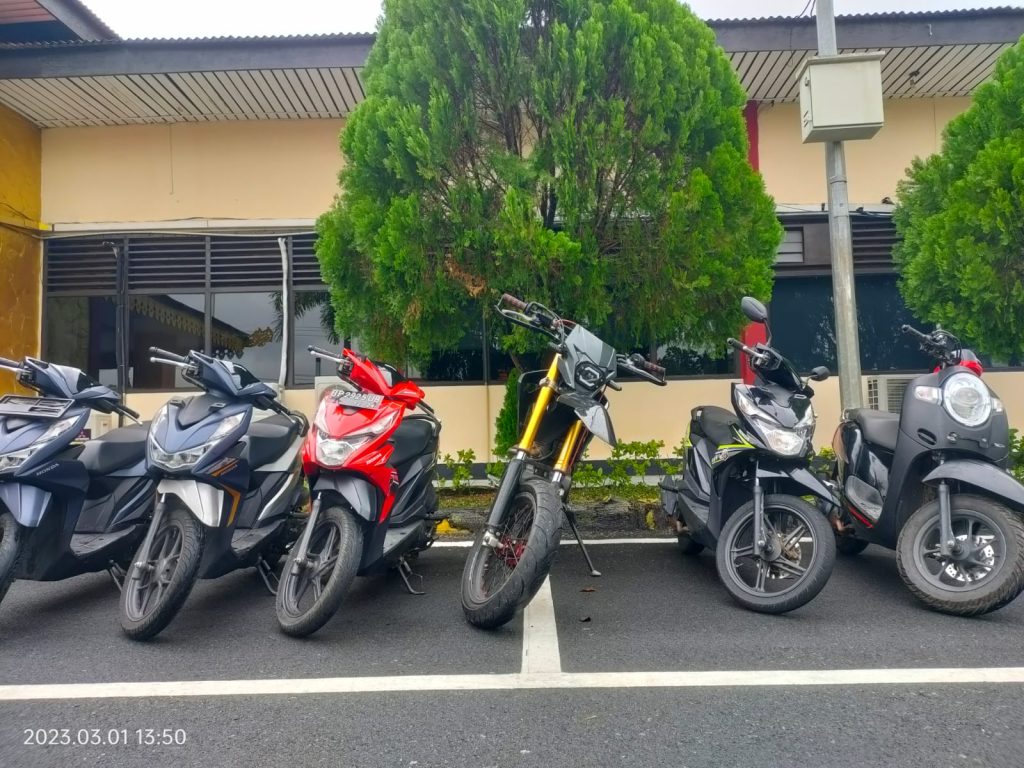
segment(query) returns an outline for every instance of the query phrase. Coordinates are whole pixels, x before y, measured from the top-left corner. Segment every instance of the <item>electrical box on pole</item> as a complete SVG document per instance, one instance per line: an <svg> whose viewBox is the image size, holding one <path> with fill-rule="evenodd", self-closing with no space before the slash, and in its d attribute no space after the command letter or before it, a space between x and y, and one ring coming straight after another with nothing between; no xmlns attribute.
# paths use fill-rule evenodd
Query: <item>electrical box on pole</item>
<svg viewBox="0 0 1024 768"><path fill-rule="evenodd" d="M884 124L881 68L882 52L872 53L813 57L806 60L798 76L802 134L803 143L871 139Z"/></svg>

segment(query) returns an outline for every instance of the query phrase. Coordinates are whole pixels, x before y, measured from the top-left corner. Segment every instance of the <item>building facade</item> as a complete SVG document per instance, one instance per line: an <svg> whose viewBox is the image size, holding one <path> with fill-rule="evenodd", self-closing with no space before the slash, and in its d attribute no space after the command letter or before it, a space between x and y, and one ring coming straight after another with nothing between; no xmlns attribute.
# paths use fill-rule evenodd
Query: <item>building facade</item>
<svg viewBox="0 0 1024 768"><path fill-rule="evenodd" d="M332 202L341 163L337 135L363 95L360 71L373 40L371 35L254 39L124 41L80 19L28 41L28 22L5 20L0 2L0 82L0 290L9 310L0 320L7 357L39 351L49 359L78 365L103 381L125 388L130 405L148 416L180 386L172 371L148 363L147 347L198 348L237 359L265 380L281 381L285 402L308 413L314 408L317 367L305 352L307 344L334 345L329 307L313 250L313 222ZM928 364L896 334L899 323L913 321L899 297L890 255L896 236L890 215L897 184L912 159L938 150L944 125L969 105L971 92L990 75L997 56L1024 33L1024 10L1006 10L848 17L839 19L838 38L845 51L884 50L885 126L873 140L847 144L865 391L883 409L896 402L908 375ZM813 18L711 22L751 98L747 111L752 163L762 172L785 229L771 310L777 343L802 367L835 363L823 147L801 144L796 72L815 47ZM455 352L440 353L416 373L445 423L443 452L471 448L481 461L489 454L510 360L487 342L490 333L482 326L467 329ZM665 344L661 350L672 379L665 389L625 382L623 393L609 393L621 440L662 440L669 451L684 435L690 407L706 403L726 405L737 362L728 355ZM1015 425L1024 427L1024 376L1007 361L990 361L989 383L1004 397ZM827 443L839 417L838 384L817 384L818 443Z"/></svg>

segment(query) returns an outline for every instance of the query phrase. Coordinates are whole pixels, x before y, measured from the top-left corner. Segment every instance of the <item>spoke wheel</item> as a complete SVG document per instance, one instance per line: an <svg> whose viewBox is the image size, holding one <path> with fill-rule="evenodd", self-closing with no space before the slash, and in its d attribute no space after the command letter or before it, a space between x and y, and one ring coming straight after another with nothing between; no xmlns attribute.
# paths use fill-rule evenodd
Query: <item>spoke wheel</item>
<svg viewBox="0 0 1024 768"><path fill-rule="evenodd" d="M562 517L562 505L555 486L544 478L532 477L522 481L494 533L495 543L492 547L484 543L485 530L481 530L473 544L463 572L462 599L464 614L469 622L475 626L491 629L504 625L514 617L517 611L532 599L548 574L560 540Z"/></svg>
<svg viewBox="0 0 1024 768"><path fill-rule="evenodd" d="M828 580L835 560L835 540L829 524L817 509L799 498L781 495L765 496L763 516L765 547L758 547L754 539L754 523L753 502L749 502L734 513L723 529L716 553L716 561L720 578L733 597L744 606L761 612L782 613L802 606L816 595Z"/></svg>
<svg viewBox="0 0 1024 768"><path fill-rule="evenodd" d="M925 505L907 519L897 545L897 563L902 578L913 593L930 607L940 611L960 615L976 615L998 609L1012 600L1024 589L1024 526L1018 516L1009 509L986 498L956 493L951 499L951 525L956 545L948 555L941 555L938 501L933 501Z"/></svg>
<svg viewBox="0 0 1024 768"><path fill-rule="evenodd" d="M205 528L182 506L168 509L148 548L144 539L125 577L121 598L121 626L126 635L135 640L145 640L154 637L167 626L183 605L196 581L205 539Z"/></svg>
<svg viewBox="0 0 1024 768"><path fill-rule="evenodd" d="M353 515L344 509L334 507L323 510L316 522L303 563L297 562L298 546L293 547L284 565L277 593L277 617L282 630L287 634L298 637L310 635L327 623L340 607L357 573L363 549L363 532Z"/></svg>

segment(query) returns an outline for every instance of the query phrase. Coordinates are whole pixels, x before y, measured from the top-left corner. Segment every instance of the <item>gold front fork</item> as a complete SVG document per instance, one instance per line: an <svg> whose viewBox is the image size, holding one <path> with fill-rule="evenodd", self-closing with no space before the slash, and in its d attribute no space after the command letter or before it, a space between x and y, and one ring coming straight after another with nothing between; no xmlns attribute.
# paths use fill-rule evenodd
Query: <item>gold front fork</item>
<svg viewBox="0 0 1024 768"><path fill-rule="evenodd" d="M557 473L566 473L569 469L569 465L575 453L577 444L584 429L582 421L576 420L568 431L556 463L554 468Z"/></svg>
<svg viewBox="0 0 1024 768"><path fill-rule="evenodd" d="M538 394L517 450L528 454L532 448L543 416L553 394L557 388L558 364L561 356L556 353L548 369L543 388Z"/></svg>

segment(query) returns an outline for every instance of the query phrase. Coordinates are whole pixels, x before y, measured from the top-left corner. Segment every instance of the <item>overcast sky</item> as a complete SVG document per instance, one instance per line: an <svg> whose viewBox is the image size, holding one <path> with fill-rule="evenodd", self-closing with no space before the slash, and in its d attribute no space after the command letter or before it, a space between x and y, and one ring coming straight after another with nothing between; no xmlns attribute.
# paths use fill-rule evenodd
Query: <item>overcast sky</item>
<svg viewBox="0 0 1024 768"><path fill-rule="evenodd" d="M277 35L373 31L380 12L381 0L218 0L83 0L86 4L122 37L176 37ZM747 18L777 15L796 16L805 8L808 0L692 0L689 4L703 18ZM915 11L1003 6L1024 7L1024 0L1004 0L1000 3L981 0L835 0L836 14L897 11Z"/></svg>

